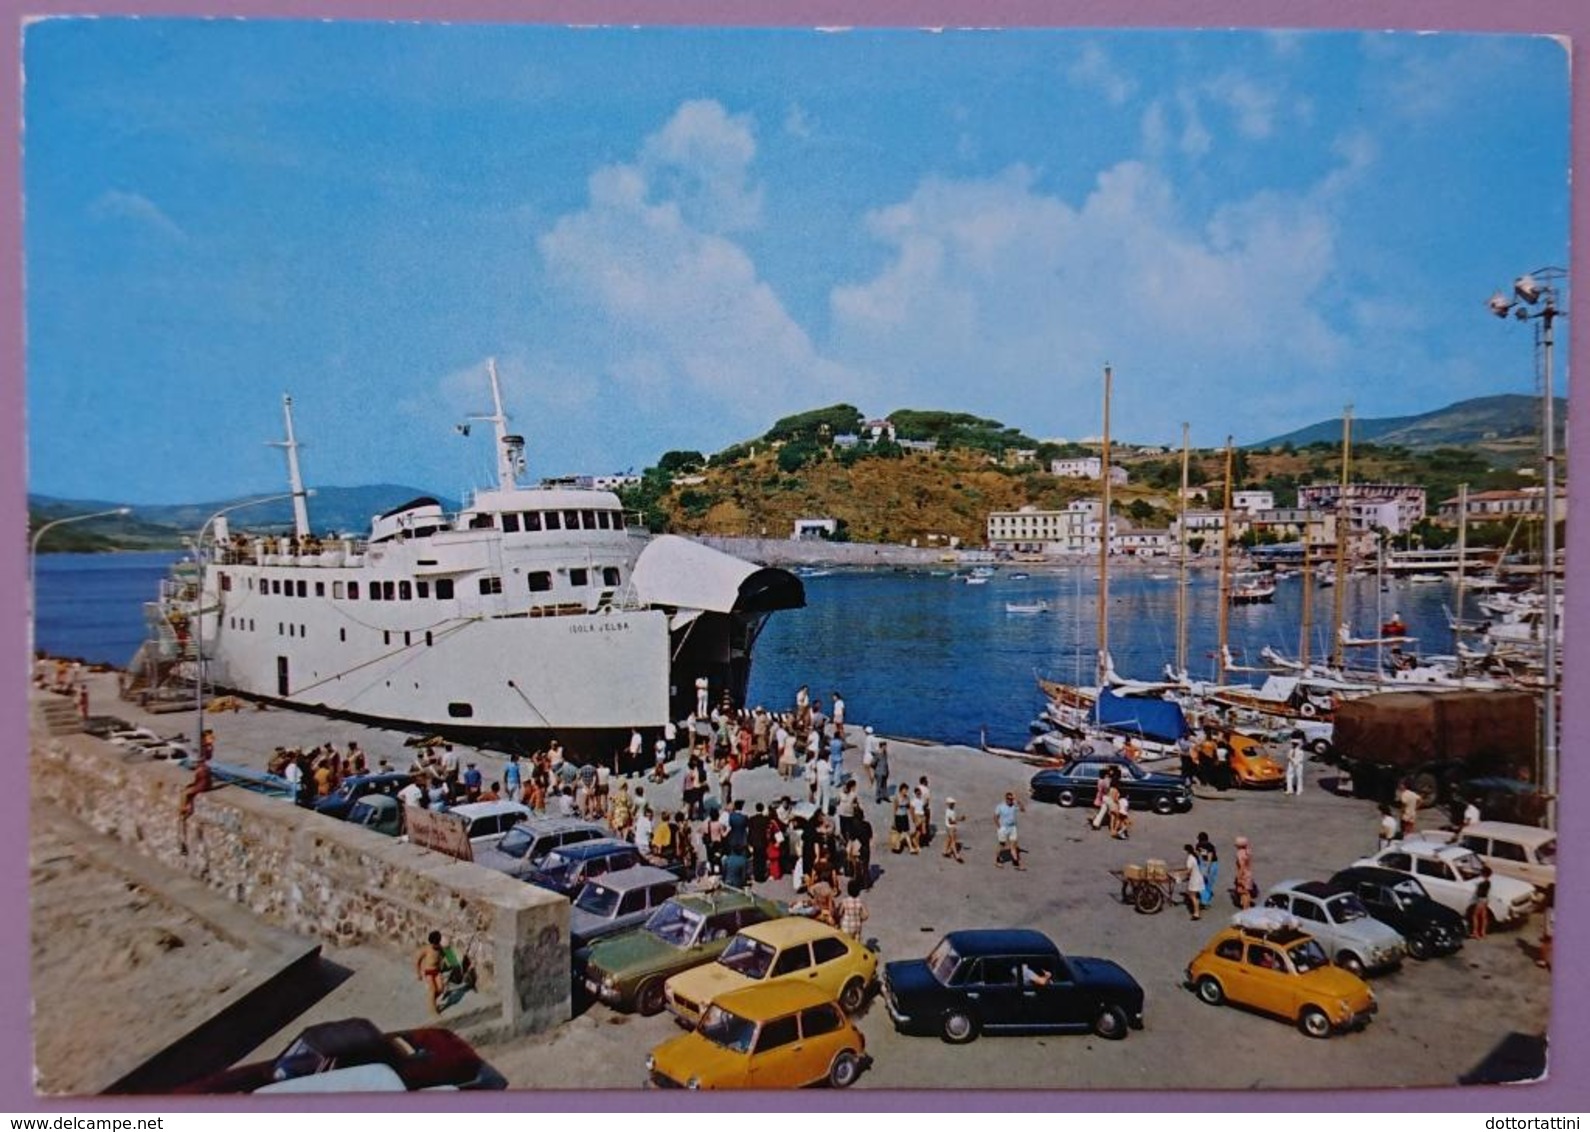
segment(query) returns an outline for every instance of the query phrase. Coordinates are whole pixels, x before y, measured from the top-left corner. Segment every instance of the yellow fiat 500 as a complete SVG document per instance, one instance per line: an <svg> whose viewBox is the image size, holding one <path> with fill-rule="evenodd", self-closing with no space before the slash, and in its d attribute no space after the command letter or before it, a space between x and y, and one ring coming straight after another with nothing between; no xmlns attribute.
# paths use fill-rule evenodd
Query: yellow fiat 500
<svg viewBox="0 0 1590 1132"><path fill-rule="evenodd" d="M810 984L782 981L758 984L722 994L705 1011L697 1030L662 1043L647 1058L648 1084L665 1088L716 1089L794 1088L826 1082L839 1089L851 1085L872 1060L865 1054L865 1039L830 996Z"/></svg>
<svg viewBox="0 0 1590 1132"><path fill-rule="evenodd" d="M714 962L681 973L668 980L665 987L666 1007L684 1024L694 1028L706 1007L726 992L759 983L786 982L812 986L840 1004L848 1014L860 1008L876 979L877 954L838 930L811 918L784 917L742 929Z"/></svg>
<svg viewBox="0 0 1590 1132"><path fill-rule="evenodd" d="M1320 942L1299 930L1295 918L1272 909L1251 909L1234 916L1232 926L1215 935L1186 968L1187 983L1202 1001L1214 1006L1227 1002L1293 1021L1308 1037L1327 1038L1335 1032L1364 1027L1378 1008L1372 990L1362 979L1332 965Z"/></svg>
<svg viewBox="0 0 1590 1132"><path fill-rule="evenodd" d="M1231 751L1230 766L1237 784L1245 788L1278 788L1284 785L1285 769L1281 762L1269 754L1262 743L1254 737L1233 731L1225 733L1225 738Z"/></svg>

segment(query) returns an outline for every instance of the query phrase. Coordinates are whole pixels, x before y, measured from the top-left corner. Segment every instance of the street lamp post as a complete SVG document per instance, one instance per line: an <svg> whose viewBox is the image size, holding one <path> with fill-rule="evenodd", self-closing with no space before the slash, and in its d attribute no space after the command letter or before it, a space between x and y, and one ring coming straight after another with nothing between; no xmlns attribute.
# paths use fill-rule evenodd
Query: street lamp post
<svg viewBox="0 0 1590 1132"><path fill-rule="evenodd" d="M1556 637L1559 623L1556 605L1556 470L1553 363L1554 323L1560 313L1558 288L1566 283L1567 273L1561 268L1543 267L1514 281L1512 299L1498 291L1487 304L1496 317L1536 321L1544 375L1544 392L1542 413L1544 493L1543 568L1544 626L1544 684L1542 789L1547 793L1548 811L1555 826L1558 759L1557 720L1557 654Z"/></svg>
<svg viewBox="0 0 1590 1132"><path fill-rule="evenodd" d="M48 522L39 527L31 539L30 547L28 577L28 662L31 671L36 644L36 619L37 613L36 590L36 561L41 540L45 533L54 528L65 524L90 520L131 514L133 508L125 506L93 513L68 516Z"/></svg>
<svg viewBox="0 0 1590 1132"><path fill-rule="evenodd" d="M203 628L207 564L204 548L206 536L216 520L232 512L253 506L314 495L311 490L304 492L288 492L243 501L220 509L211 515L201 527L195 545L195 558L198 569L194 619L194 635L195 649L194 668L196 723L194 755L202 759L205 749L204 735Z"/></svg>

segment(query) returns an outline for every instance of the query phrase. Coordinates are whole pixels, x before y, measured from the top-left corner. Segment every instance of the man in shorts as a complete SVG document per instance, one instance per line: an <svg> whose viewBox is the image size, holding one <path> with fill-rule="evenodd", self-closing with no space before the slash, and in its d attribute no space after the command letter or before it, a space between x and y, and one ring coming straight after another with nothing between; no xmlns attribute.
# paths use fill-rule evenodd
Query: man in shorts
<svg viewBox="0 0 1590 1132"><path fill-rule="evenodd" d="M996 853L996 867L1003 867L1003 856L1007 851L1017 870L1024 870L1025 866L1021 863L1018 841L1017 816L1019 812L1024 812L1024 804L1018 800L1013 792L1006 792L1003 803L997 806L995 812L997 832Z"/></svg>

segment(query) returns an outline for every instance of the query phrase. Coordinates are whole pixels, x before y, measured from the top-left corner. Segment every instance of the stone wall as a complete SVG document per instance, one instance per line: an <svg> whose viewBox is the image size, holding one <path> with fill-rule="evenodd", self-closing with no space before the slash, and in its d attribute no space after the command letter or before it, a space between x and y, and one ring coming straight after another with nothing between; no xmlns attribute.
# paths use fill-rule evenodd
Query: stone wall
<svg viewBox="0 0 1590 1132"><path fill-rule="evenodd" d="M567 900L486 869L231 786L198 797L183 846L177 808L192 773L172 765L130 758L116 745L85 735L45 737L35 731L32 739L34 788L89 826L126 844L132 851L193 876L272 923L334 945L372 944L411 958L430 930L441 929L451 942L471 944L483 994L501 1003L500 1027L513 1032L544 1031L571 1017Z"/></svg>

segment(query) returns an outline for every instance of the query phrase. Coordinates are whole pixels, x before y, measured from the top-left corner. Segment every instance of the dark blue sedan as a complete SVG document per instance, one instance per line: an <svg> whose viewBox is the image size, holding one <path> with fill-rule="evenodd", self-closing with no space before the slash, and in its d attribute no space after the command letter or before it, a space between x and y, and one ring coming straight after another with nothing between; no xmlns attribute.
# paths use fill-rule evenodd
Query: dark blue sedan
<svg viewBox="0 0 1590 1132"><path fill-rule="evenodd" d="M981 1033L1054 1032L1090 1032L1117 1041L1143 1025L1144 990L1120 965L1105 959L1062 956L1053 942L1040 932L1020 929L951 931L924 960L893 961L885 965L882 994L890 1017L901 1032L939 1036L953 1044L970 1042Z"/></svg>
<svg viewBox="0 0 1590 1132"><path fill-rule="evenodd" d="M1146 771L1131 760L1120 755L1078 757L1062 767L1042 769L1030 781L1031 796L1035 801L1056 803L1063 807L1092 804L1099 777L1112 768L1120 771L1120 788L1135 813L1149 808L1161 814L1189 811L1194 799L1190 787L1182 776Z"/></svg>
<svg viewBox="0 0 1590 1132"><path fill-rule="evenodd" d="M411 781L411 775L403 772L383 772L350 776L343 779L332 793L315 801L314 809L329 816L345 820L357 800L368 795L376 794L393 797Z"/></svg>

